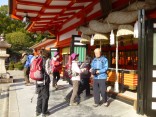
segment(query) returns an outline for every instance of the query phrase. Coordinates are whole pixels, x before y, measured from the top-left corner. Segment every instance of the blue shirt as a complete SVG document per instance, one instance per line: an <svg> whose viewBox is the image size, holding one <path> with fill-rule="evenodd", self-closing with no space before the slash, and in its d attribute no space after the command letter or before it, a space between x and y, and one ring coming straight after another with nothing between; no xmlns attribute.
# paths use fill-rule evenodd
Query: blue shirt
<svg viewBox="0 0 156 117"><path fill-rule="evenodd" d="M26 62L24 66L26 68L30 67L31 61L31 60L33 57L33 55L28 55L27 58Z"/></svg>
<svg viewBox="0 0 156 117"><path fill-rule="evenodd" d="M94 74L94 79L107 79L107 73L106 72L108 68L108 62L107 58L106 58L103 56L99 57L101 58L94 58L92 61L91 65L91 69L98 69L99 70L99 74L95 75Z"/></svg>

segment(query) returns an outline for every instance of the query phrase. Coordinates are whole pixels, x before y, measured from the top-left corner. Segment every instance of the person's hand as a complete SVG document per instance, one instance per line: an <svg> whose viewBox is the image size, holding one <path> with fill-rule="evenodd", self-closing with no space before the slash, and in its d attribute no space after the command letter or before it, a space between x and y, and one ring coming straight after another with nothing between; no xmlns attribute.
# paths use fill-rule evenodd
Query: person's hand
<svg viewBox="0 0 156 117"><path fill-rule="evenodd" d="M86 69L87 68L85 68L80 69L82 70L83 73Z"/></svg>
<svg viewBox="0 0 156 117"><path fill-rule="evenodd" d="M99 74L100 73L99 70L96 70L96 74Z"/></svg>
<svg viewBox="0 0 156 117"><path fill-rule="evenodd" d="M92 68L88 71L92 72Z"/></svg>

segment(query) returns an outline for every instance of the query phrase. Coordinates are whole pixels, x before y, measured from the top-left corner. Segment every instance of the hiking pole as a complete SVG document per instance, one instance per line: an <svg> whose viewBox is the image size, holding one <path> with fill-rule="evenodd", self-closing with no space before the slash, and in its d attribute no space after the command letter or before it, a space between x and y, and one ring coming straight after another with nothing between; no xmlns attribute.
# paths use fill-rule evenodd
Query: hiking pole
<svg viewBox="0 0 156 117"><path fill-rule="evenodd" d="M33 99L35 94L34 93L30 101L32 104Z"/></svg>

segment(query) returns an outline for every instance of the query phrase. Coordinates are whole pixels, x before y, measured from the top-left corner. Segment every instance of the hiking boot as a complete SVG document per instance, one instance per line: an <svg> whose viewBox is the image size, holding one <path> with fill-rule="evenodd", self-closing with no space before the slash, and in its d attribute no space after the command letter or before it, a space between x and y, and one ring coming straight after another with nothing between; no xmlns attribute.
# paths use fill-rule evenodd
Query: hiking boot
<svg viewBox="0 0 156 117"><path fill-rule="evenodd" d="M28 86L32 85L29 83L24 84L27 86Z"/></svg>
<svg viewBox="0 0 156 117"><path fill-rule="evenodd" d="M47 110L46 115L50 115L50 112L48 111Z"/></svg>
<svg viewBox="0 0 156 117"><path fill-rule="evenodd" d="M38 116L42 113L37 112L36 111L36 116Z"/></svg>
<svg viewBox="0 0 156 117"><path fill-rule="evenodd" d="M70 103L69 106L77 106L79 104L76 102L74 103Z"/></svg>
<svg viewBox="0 0 156 117"><path fill-rule="evenodd" d="M57 84L55 84L55 88L57 91L58 87Z"/></svg>
<svg viewBox="0 0 156 117"><path fill-rule="evenodd" d="M87 94L86 97L89 98L93 96L92 94Z"/></svg>
<svg viewBox="0 0 156 117"><path fill-rule="evenodd" d="M70 99L68 98L64 98L66 101L67 102L69 103L70 101Z"/></svg>

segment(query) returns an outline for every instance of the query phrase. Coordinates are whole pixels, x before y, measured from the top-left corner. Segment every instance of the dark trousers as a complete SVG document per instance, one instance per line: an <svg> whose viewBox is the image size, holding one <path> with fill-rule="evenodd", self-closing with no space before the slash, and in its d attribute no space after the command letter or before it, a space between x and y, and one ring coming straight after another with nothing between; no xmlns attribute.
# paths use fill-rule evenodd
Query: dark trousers
<svg viewBox="0 0 156 117"><path fill-rule="evenodd" d="M37 102L36 112L46 114L47 110L48 110L48 106L49 94L49 84L44 85L42 84L37 84L38 95Z"/></svg>
<svg viewBox="0 0 156 117"><path fill-rule="evenodd" d="M94 100L96 104L99 104L100 100L100 93L102 98L102 99L104 103L107 102L107 95L106 88L107 90L106 85L106 79L94 79L93 84L93 90L94 96Z"/></svg>
<svg viewBox="0 0 156 117"><path fill-rule="evenodd" d="M85 89L86 91L86 95L90 95L90 89L89 78L81 78L81 80L79 88L78 95L80 95Z"/></svg>
<svg viewBox="0 0 156 117"><path fill-rule="evenodd" d="M53 87L56 85L60 78L60 73L58 72L53 72Z"/></svg>

